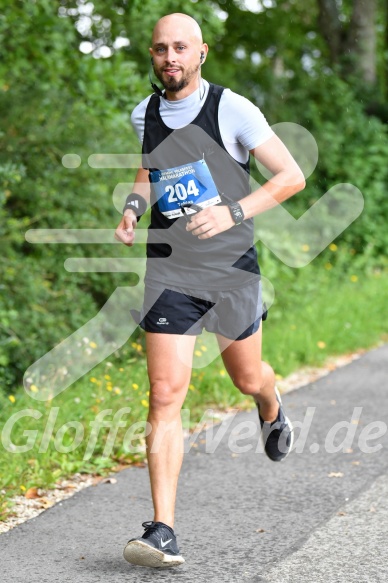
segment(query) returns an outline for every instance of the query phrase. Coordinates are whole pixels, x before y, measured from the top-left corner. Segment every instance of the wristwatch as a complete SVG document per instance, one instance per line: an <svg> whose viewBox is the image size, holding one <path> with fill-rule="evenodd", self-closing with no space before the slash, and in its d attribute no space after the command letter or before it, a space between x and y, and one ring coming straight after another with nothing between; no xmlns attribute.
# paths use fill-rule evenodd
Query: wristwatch
<svg viewBox="0 0 388 583"><path fill-rule="evenodd" d="M229 209L233 219L236 225L238 225L242 223L244 219L244 213L241 206L238 202L233 202L235 203L228 204Z"/></svg>

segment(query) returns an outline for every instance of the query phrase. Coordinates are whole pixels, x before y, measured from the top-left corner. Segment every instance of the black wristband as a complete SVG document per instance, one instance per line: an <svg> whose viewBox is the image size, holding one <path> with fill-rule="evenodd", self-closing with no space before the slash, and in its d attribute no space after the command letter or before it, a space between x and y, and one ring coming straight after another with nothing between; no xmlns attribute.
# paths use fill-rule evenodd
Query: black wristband
<svg viewBox="0 0 388 583"><path fill-rule="evenodd" d="M128 209L132 209L136 214L137 221L139 221L142 215L146 212L147 208L147 203L143 196L136 193L132 193L127 197L125 205L123 209L123 214Z"/></svg>
<svg viewBox="0 0 388 583"><path fill-rule="evenodd" d="M244 214L241 206L238 202L234 202L230 204L228 204L228 205L231 215L236 225L238 225L242 223L244 219Z"/></svg>

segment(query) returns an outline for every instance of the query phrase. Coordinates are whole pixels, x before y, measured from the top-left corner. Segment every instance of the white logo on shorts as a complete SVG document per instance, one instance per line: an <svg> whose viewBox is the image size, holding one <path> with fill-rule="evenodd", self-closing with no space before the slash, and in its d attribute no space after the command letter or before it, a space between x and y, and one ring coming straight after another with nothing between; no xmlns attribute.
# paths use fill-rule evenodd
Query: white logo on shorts
<svg viewBox="0 0 388 583"><path fill-rule="evenodd" d="M159 318L158 323L157 321L157 325L169 325L169 321L168 323L167 318L161 318L163 317Z"/></svg>

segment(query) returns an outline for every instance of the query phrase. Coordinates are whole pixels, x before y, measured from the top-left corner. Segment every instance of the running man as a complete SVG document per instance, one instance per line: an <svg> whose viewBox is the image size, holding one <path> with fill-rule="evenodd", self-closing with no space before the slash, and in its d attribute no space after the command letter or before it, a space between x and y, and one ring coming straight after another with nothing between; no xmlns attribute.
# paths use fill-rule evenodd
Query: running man
<svg viewBox="0 0 388 583"><path fill-rule="evenodd" d="M195 339L203 328L216 334L225 367L234 384L243 394L252 396L257 406L266 455L273 461L282 461L292 448L293 429L284 412L275 384L275 374L270 365L261 361L262 329L262 306L260 276L256 250L253 244L253 217L277 205L304 188L305 180L299 167L285 146L270 128L260 110L245 98L229 90L205 81L200 74L206 60L208 49L197 22L186 14L166 15L157 22L152 35L151 64L155 75L164 89L153 83L154 92L134 109L131 120L142 145L143 163L137 174L133 193L129 195L115 237L130 247L133 243L137 222L150 204L152 208L148 236L144 302L139 322L146 334L146 349L150 392L148 421L152 427L147 439L147 454L154 511L153 521L143 522L144 534L127 542L124 558L132 564L155 567L171 567L185 562L179 551L173 528L177 484L183 458L183 439L180 413L190 382ZM249 186L249 153L261 162L274 176L251 194Z"/></svg>

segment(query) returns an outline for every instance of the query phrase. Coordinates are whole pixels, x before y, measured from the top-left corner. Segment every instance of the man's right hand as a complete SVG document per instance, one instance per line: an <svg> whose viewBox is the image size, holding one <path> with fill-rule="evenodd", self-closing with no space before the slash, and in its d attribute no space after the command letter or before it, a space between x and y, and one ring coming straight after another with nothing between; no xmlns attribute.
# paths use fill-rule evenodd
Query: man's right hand
<svg viewBox="0 0 388 583"><path fill-rule="evenodd" d="M124 243L125 245L132 246L135 238L135 230L137 223L137 219L134 211L130 209L126 209L124 214L115 232L114 237L118 240Z"/></svg>

